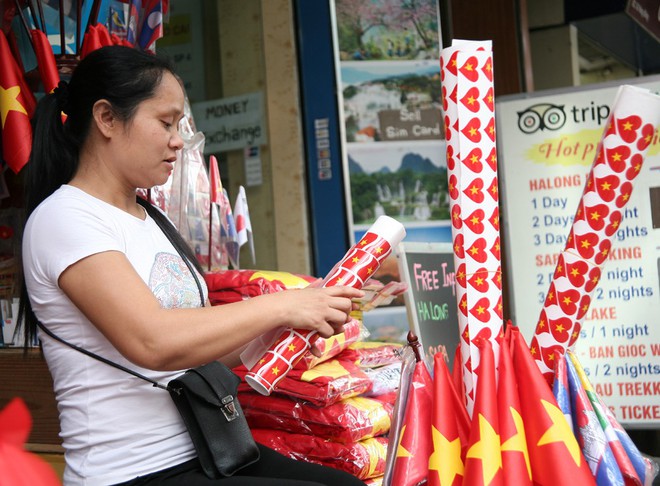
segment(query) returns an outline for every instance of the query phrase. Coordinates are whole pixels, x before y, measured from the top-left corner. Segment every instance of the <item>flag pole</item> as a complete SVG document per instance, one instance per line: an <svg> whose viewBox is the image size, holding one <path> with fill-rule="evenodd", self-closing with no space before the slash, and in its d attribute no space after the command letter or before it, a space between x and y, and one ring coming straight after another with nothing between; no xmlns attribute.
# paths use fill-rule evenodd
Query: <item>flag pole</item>
<svg viewBox="0 0 660 486"><path fill-rule="evenodd" d="M213 211L212 213L213 206L213 202L211 197L209 197L209 232L208 255L208 271L211 272L212 252L212 236L213 232L212 225L212 219Z"/></svg>
<svg viewBox="0 0 660 486"><path fill-rule="evenodd" d="M415 356L416 362L422 361L420 350L420 345L418 337L410 330L407 335L408 346L409 345L413 351Z"/></svg>

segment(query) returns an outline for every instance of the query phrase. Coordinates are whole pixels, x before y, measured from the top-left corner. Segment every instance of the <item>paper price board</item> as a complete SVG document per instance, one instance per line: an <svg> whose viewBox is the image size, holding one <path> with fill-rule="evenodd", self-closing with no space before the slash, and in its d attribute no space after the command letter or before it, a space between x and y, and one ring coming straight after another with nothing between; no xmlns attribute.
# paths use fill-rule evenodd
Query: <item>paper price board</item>
<svg viewBox="0 0 660 486"><path fill-rule="evenodd" d="M456 348L459 342L459 335L455 289L455 278L453 254L451 243L423 243L407 242L399 245L397 253L399 269L402 281L407 283L408 289L404 295L409 324L411 329L418 337L426 356L432 356L437 352L443 353L451 369Z"/></svg>
<svg viewBox="0 0 660 486"><path fill-rule="evenodd" d="M620 84L634 84L656 92L660 91L660 77L655 76L619 83L540 93L533 96L504 98L496 104L498 139L498 157L502 182L503 209L502 216L507 258L506 278L511 294L511 315L529 343L534 332L560 253L563 249L611 107ZM576 353L596 390L613 410L621 423L638 427L653 427L660 423L660 328L657 322L660 311L660 200L657 194L660 189L660 145L657 129L640 175L635 179L632 195L625 207L622 221L614 236L609 257L605 263L575 348Z"/></svg>

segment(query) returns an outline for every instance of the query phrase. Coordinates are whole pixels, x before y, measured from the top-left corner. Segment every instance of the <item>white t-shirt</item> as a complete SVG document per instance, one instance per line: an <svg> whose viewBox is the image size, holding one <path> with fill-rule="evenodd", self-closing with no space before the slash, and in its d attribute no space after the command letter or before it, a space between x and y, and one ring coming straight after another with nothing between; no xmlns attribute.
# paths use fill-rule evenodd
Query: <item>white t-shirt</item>
<svg viewBox="0 0 660 486"><path fill-rule="evenodd" d="M106 251L123 252L139 274L149 286L164 308L200 306L200 295L196 284L186 265L152 218L139 219L72 186L64 185L42 203L31 215L25 229L23 241L23 262L26 283L34 312L43 324L61 338L165 384L182 372L157 372L141 368L125 359L67 297L58 286L58 279L66 268L87 256ZM45 358L53 378L66 461L64 481L67 485L104 485L121 482L184 462L196 456L188 433L167 391L157 388L142 380L82 354L40 332ZM107 285L121 285L121 281L109 281Z"/></svg>

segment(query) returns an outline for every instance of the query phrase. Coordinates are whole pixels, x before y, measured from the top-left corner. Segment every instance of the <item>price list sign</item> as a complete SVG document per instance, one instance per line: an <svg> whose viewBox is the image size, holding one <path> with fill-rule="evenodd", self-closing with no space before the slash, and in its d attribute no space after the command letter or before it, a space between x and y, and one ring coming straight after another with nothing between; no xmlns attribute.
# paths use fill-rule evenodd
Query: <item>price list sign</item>
<svg viewBox="0 0 660 486"><path fill-rule="evenodd" d="M619 85L595 85L591 88L541 93L537 96L504 98L498 101L498 158L502 175L503 223L507 260L507 280L511 294L511 316L529 343L532 339L562 252L566 245L576 212L609 115L617 93ZM660 422L660 328L660 199L660 143L656 126L646 158L613 232L611 249L604 263L581 328L576 333L575 352L594 387L622 424L637 427L656 427ZM660 77L648 77L634 84L657 93L660 89ZM550 330L561 343L570 326L555 322ZM598 180L603 189L617 181Z"/></svg>

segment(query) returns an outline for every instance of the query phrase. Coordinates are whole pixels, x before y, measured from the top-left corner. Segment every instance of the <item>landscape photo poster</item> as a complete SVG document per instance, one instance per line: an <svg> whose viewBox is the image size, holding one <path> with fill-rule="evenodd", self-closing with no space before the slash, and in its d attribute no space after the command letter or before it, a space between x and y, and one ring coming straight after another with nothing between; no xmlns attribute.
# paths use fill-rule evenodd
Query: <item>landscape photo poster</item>
<svg viewBox="0 0 660 486"><path fill-rule="evenodd" d="M384 214L399 220L407 230L406 241L429 242L451 242L451 236L446 167L446 148L443 129L439 55L441 47L440 20L437 0L396 1L388 0L334 0L336 43L340 122L343 132L342 154L344 169L348 232L353 242L357 241L378 216ZM393 256L374 277L384 283L401 279L396 261ZM404 305L403 298L395 300L394 305Z"/></svg>

